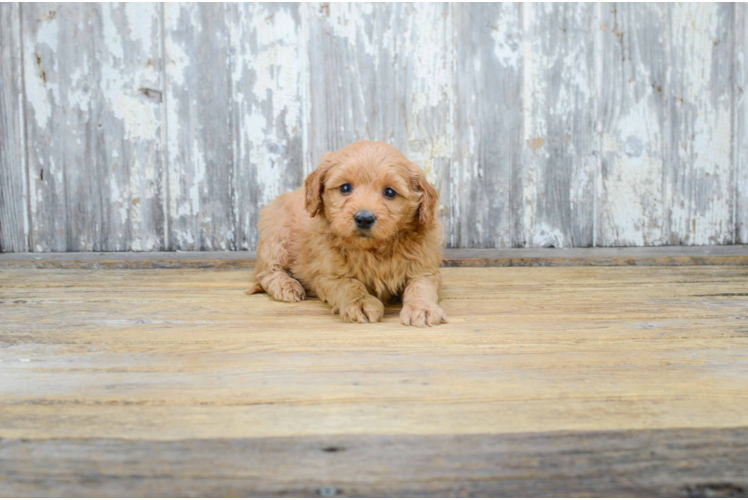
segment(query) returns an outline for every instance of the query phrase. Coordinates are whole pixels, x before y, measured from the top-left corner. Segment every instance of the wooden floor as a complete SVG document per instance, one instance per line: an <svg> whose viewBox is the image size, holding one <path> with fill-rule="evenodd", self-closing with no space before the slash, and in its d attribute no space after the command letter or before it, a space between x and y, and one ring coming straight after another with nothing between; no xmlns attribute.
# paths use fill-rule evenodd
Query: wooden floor
<svg viewBox="0 0 748 500"><path fill-rule="evenodd" d="M400 326L397 306L389 307L382 324L345 325L317 300L285 305L264 295L244 296L252 272L248 269L0 269L0 496L165 496L550 495L748 496L748 266L717 265L676 267L445 268L441 304L451 322L429 330Z"/></svg>

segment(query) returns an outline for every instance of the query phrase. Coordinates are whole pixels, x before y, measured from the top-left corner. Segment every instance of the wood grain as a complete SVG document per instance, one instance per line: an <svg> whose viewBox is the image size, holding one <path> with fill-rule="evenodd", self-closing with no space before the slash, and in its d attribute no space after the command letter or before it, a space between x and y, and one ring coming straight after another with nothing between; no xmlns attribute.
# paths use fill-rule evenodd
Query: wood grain
<svg viewBox="0 0 748 500"><path fill-rule="evenodd" d="M28 252L28 227L25 143L23 96L21 36L20 23L20 5L16 3L2 3L0 7L0 25L4 26L0 34L0 100L0 252Z"/></svg>
<svg viewBox="0 0 748 500"><path fill-rule="evenodd" d="M305 43L302 32L300 12L301 6L297 4L242 4L227 6L231 37L232 107L234 130L234 159L237 171L235 180L237 249L252 249L256 247L258 235L256 229L260 209L280 194L295 189L303 184L304 174L303 137L304 131L303 118Z"/></svg>
<svg viewBox="0 0 748 500"><path fill-rule="evenodd" d="M234 116L232 112L232 79L230 59L230 33L225 4L164 4L164 36L166 93L165 98L167 128L168 172L169 250L232 250L236 248L235 236L236 216L234 180L235 174L234 141Z"/></svg>
<svg viewBox="0 0 748 500"><path fill-rule="evenodd" d="M277 303L265 295L243 295L252 272L247 269L64 270L0 269L0 368L0 492L3 496L164 495L365 495L623 495L741 496L745 494L748 433L748 334L745 311L748 304L748 267L740 266L652 267L593 267L445 269L441 303L451 322L428 331L399 325L397 304L387 308L382 324L344 325L317 299L294 304Z"/></svg>
<svg viewBox="0 0 748 500"><path fill-rule="evenodd" d="M594 177L598 166L597 143L595 137L597 96L596 37L598 27L595 4L525 4L523 20L524 34L523 53L524 145L522 195L525 245L531 247L584 247L593 245L594 207L595 202Z"/></svg>
<svg viewBox="0 0 748 500"><path fill-rule="evenodd" d="M723 244L733 242L734 232L733 205L735 171L732 164L733 115L732 110L732 76L736 65L732 64L734 8L733 4L673 4L669 6L672 26L670 35L671 57L670 103L669 110L672 123L672 136L665 190L669 236L669 244Z"/></svg>
<svg viewBox="0 0 748 500"><path fill-rule="evenodd" d="M523 54L522 7L517 4L487 4L457 4L453 7L456 38L455 127L455 142L452 183L452 225L447 238L448 246L468 248L525 246L522 228L523 206L522 202L523 118L522 82Z"/></svg>
<svg viewBox="0 0 748 500"><path fill-rule="evenodd" d="M252 276L249 270L2 270L0 294L3 384L0 388L0 437L29 439L118 438L156 440L364 434L464 434L676 428L728 428L748 425L746 306L748 269L744 266L596 267L445 269L441 305L451 320L446 326L423 331L398 324L398 306L388 306L383 323L361 326L342 323L316 299L295 304L277 303L265 295L248 297L242 293Z"/></svg>
<svg viewBox="0 0 748 500"><path fill-rule="evenodd" d="M666 229L663 225L666 208L664 197L665 166L669 157L670 134L671 126L668 109L669 97L669 7L665 4L642 4L612 3L601 6L600 28L602 47L602 97L600 105L601 141L601 158L597 192L597 246L641 246L662 245L666 243Z"/></svg>
<svg viewBox="0 0 748 500"><path fill-rule="evenodd" d="M734 162L737 174L736 183L735 217L736 215L735 244L748 243L748 96L748 7L743 4L735 4L735 11L735 79L734 100L736 104L735 113L736 122L735 134Z"/></svg>
<svg viewBox="0 0 748 500"><path fill-rule="evenodd" d="M91 93L95 93L98 85L88 80L95 80L95 68L83 67L84 61L92 66L97 65L93 58L93 30L89 24L91 11L96 6L68 5L58 12L56 4L33 4L23 9L24 65L28 144L30 207L31 217L30 246L33 251L82 251L95 249L100 241L101 216L100 175L95 174L96 163L85 152L94 147L98 122L92 115ZM73 50L60 49L60 38L73 41ZM61 77L60 72L65 75L77 74L81 82L68 77Z"/></svg>
<svg viewBox="0 0 748 500"><path fill-rule="evenodd" d="M393 53L395 35L391 25L397 6L393 4L306 4L310 43L309 49L310 93L311 98L309 138L311 169L315 168L323 152L336 150L356 140L394 140L398 96L395 87L399 68Z"/></svg>
<svg viewBox="0 0 748 500"><path fill-rule="evenodd" d="M31 248L36 251L110 251L163 249L163 223L161 174L162 164L160 133L161 115L160 31L157 6L113 4L33 4L23 8L25 85L31 207Z"/></svg>
<svg viewBox="0 0 748 500"><path fill-rule="evenodd" d="M354 497L549 497L744 497L748 491L748 427L730 429L629 431L483 435L387 436L353 435L328 436L162 441L141 441L110 439L3 440L0 452L0 495L31 497L47 496L126 497L142 496L291 497L333 496Z"/></svg>
<svg viewBox="0 0 748 500"><path fill-rule="evenodd" d="M438 191L447 247L474 248L688 245L746 243L748 177L745 115L745 6L735 4L691 5L566 4L548 5L352 4L150 5L100 4L14 4L5 7L4 53L21 53L22 57L3 56L2 138L0 235L2 251L61 251L250 250L255 247L257 211L270 199L297 186L316 165L322 153L361 139L386 140L421 165Z"/></svg>

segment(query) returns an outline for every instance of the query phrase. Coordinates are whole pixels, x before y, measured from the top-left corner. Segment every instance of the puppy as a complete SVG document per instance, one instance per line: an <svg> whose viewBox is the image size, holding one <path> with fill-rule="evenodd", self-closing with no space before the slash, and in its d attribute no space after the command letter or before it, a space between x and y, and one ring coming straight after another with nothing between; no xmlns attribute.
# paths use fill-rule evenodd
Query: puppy
<svg viewBox="0 0 748 500"><path fill-rule="evenodd" d="M438 325L447 321L446 315L437 304L439 288L442 280L439 268L442 257L442 229L437 217L438 196L418 166L408 160L395 148L383 142L361 141L323 156L317 169L307 177L304 187L276 198L261 211L258 225L259 237L255 275L257 283L245 293L251 294L265 291L279 301L295 302L314 295L331 305L333 313L338 313L343 321L363 323L381 321L385 303L400 295L403 304L400 316L402 324L420 327Z"/></svg>

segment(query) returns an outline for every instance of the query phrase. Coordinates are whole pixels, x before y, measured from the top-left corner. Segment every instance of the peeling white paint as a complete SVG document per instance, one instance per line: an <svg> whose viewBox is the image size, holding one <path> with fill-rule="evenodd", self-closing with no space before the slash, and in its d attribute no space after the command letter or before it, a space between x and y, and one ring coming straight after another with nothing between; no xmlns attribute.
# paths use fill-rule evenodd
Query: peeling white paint
<svg viewBox="0 0 748 500"><path fill-rule="evenodd" d="M615 131L615 135L604 133L602 155L608 162L609 171L605 181L605 215L615 221L614 233L606 224L603 233L604 237L602 243L624 245L640 246L665 243L662 225L664 219L663 184L663 139L660 129L660 120L656 112L646 105L650 92L628 109L628 113L620 116ZM628 146L632 144L641 144L641 148Z"/></svg>
<svg viewBox="0 0 748 500"><path fill-rule="evenodd" d="M452 76L447 65L447 27L442 16L434 16L432 8L419 4L414 4L414 11L409 18L408 32L403 35L406 41L404 53L410 56L410 62L414 65L413 76L416 81L416 87L414 93L412 113L418 114L424 111L426 107L437 108L443 104L446 98L452 90Z"/></svg>
<svg viewBox="0 0 748 500"><path fill-rule="evenodd" d="M398 40L402 40L402 52L401 57L405 57L406 67L412 74L412 86L403 98L411 100L409 114L407 118L408 149L406 153L410 159L421 166L428 181L439 189L444 173L437 171L440 165L447 165L451 158L450 138L448 136L450 128L445 118L453 87L452 63L448 42L450 38L450 25L439 10L424 4L415 4L410 7L405 31L398 34Z"/></svg>
<svg viewBox="0 0 748 500"><path fill-rule="evenodd" d="M294 170L302 172L305 156L292 156L292 149L302 140L306 110L302 105L304 90L301 85L309 78L304 75L306 54L302 53L303 43L300 37L301 26L296 16L297 8L289 5L248 4L237 7L239 13L231 26L232 46L236 47L232 65L234 93L233 104L238 121L238 132L236 152L239 184L245 186L247 177L253 179L253 190L249 192L237 192L237 226L239 230L237 245L244 247L256 244L255 221L260 208L289 188L288 174ZM248 240L243 235L250 235Z"/></svg>
<svg viewBox="0 0 748 500"><path fill-rule="evenodd" d="M523 221L526 242L534 246L545 240L537 235L541 226L544 234L563 235L564 241L553 246L592 245L594 225L594 176L597 166L595 131L595 104L592 90L595 71L594 48L595 38L591 36L594 23L594 6L587 4L523 4L523 98L525 161L522 190L524 203ZM552 184L560 184L559 188L547 189Z"/></svg>
<svg viewBox="0 0 748 500"><path fill-rule="evenodd" d="M23 24L23 64L31 175L28 194L32 232L57 231L34 222L81 190L80 170L65 174L92 147L101 147L109 177L100 182L109 220L93 219L85 233L32 242L32 248L46 250L51 241L74 241L89 249L98 243L90 239L109 237L117 249L154 250L160 241L151 231L160 194L169 193L166 225L182 220L173 231L176 248L211 246L221 250L233 246L234 229L220 219L221 210L232 213L246 244L253 242L256 210L289 187L289 179L314 169L320 145L350 137L383 139L397 145L424 169L427 177L441 192L451 244L508 245L510 218L529 246L564 246L573 243L570 232L588 223L590 204L602 205L595 218L601 244L652 245L680 242L692 244L729 243L736 237L734 219L745 220L744 208L746 141L736 135L746 129L744 39L737 40L732 63L726 33L738 25L726 14L739 7L681 4L619 17L627 22L661 26L660 47L634 38L635 24L622 38L598 18L607 7L534 5L497 5L497 15L475 25L485 46L465 61L454 60L464 41L454 32L456 6L432 5L333 4L300 6L261 4L218 7L211 40L230 38L230 62L200 58L190 36L205 36L201 5L164 5L165 31L161 55L159 8L148 4L100 5L94 17L73 6L78 18L51 15L49 7L28 7L40 13ZM497 111L522 115L522 142L506 154L518 155L521 172L497 171L498 158L479 157L506 130L496 131L476 123L477 110L490 105L482 88L457 88L457 64L479 83L498 67L522 75L520 96L502 96ZM193 113L206 81L230 64L231 107L224 126L233 150L230 207L209 197L215 149L203 139L216 127ZM479 184L488 183L502 221L479 216L458 230L461 220L481 211L461 199ZM71 21L82 34L101 28L95 59L89 46L74 47L82 52L66 56ZM606 170L596 200L590 197L596 162L590 144L597 146ZM654 72L634 51L663 52L663 73ZM50 154L43 142L59 136L58 127L65 132L65 154ZM106 139L87 137L86 123L102 118ZM601 73L612 57L620 58L621 80ZM162 186L161 162L155 158L165 159L169 186ZM603 51L610 43L625 46L625 54ZM545 187L555 180L565 185L563 192ZM465 122L454 121L458 101ZM227 98L218 86L217 104ZM157 93L166 88L164 105ZM299 166L289 163L300 154Z"/></svg>
<svg viewBox="0 0 748 500"><path fill-rule="evenodd" d="M274 109L277 114L284 113L284 126L288 128L297 125L301 110L301 104L299 98L299 69L300 58L298 52L298 28L295 22L285 10L277 10L268 21L267 12L259 11L255 17L258 22L253 25L258 43L258 54L249 60L248 65L256 73L256 80L253 89L256 98L261 101L267 99L269 90L272 94Z"/></svg>
<svg viewBox="0 0 748 500"><path fill-rule="evenodd" d="M58 50L59 25L56 18L39 20L39 26L36 33L28 30L24 33L24 44L26 48L24 52L25 82L25 89L27 97L27 102L31 104L34 118L38 128L43 129L48 128L52 110L49 94L50 92L53 103L59 103L60 99L58 83L47 78L45 68L51 64L56 75L58 62L56 55Z"/></svg>
<svg viewBox="0 0 748 500"><path fill-rule="evenodd" d="M118 180L115 176L109 177L109 184L110 204L115 207L119 214L121 223L126 223L129 215L128 210L129 198L126 198L121 191Z"/></svg>
<svg viewBox="0 0 748 500"><path fill-rule="evenodd" d="M545 103L542 93L536 89L539 82L543 82L541 71L541 64L536 60L540 47L539 41L528 36L536 22L534 6L526 3L521 5L523 30L522 51L523 79L522 96L523 102L522 107L524 144L530 145L534 139L539 139L547 135L546 126L542 113L536 113L535 109L545 109ZM522 215L525 232L525 239L532 241L527 235L528 229L534 227L537 207L536 194L538 183L538 171L532 148L524 147L523 152L523 160L525 164L522 187L523 210Z"/></svg>
<svg viewBox="0 0 748 500"><path fill-rule="evenodd" d="M376 19L372 15L376 6L371 3L354 3L332 2L327 4L325 8L319 9L319 16L328 16L329 26L333 35L339 39L344 40L356 50L362 50L366 54L374 58L375 66L379 64L377 46L366 36L367 24L372 22Z"/></svg>
<svg viewBox="0 0 748 500"><path fill-rule="evenodd" d="M102 57L102 80L101 89L115 117L123 122L127 140L149 140L158 136L160 124L159 106L145 97L140 89L155 86L148 83L158 81L159 77L153 64L124 65L123 48L125 44L137 46L144 61L148 61L152 47L149 34L157 31L158 18L151 6L144 4L127 4L126 8L128 23L123 30L136 36L128 37L117 28L113 18L115 8L114 4L107 4L103 11L102 19L106 33L105 42L108 50L106 56ZM136 23L137 27L132 31Z"/></svg>
<svg viewBox="0 0 748 500"><path fill-rule="evenodd" d="M151 54L158 43L158 37L156 36L159 31L157 25L159 18L153 15L156 11L151 5L141 5L137 3L124 3L126 18L126 22L129 33L126 33L130 40L139 44L143 54Z"/></svg>
<svg viewBox="0 0 748 500"><path fill-rule="evenodd" d="M735 227L734 244L748 244L748 99L746 99L748 78L748 66L746 66L745 55L748 48L748 6L741 4L735 5L736 13L735 33L736 39L736 45L735 49L738 62L736 70L735 97L737 101L735 112L735 127L733 131L735 135L734 150L734 159L737 172L735 181L736 195L733 211L735 215Z"/></svg>
<svg viewBox="0 0 748 500"><path fill-rule="evenodd" d="M559 228L552 227L544 223L539 223L537 227L534 228L531 241L531 246L536 247L549 248L547 247L563 248L567 237Z"/></svg>
<svg viewBox="0 0 748 500"><path fill-rule="evenodd" d="M107 4L102 11L103 37L103 42L107 49L108 55L118 60L115 64L121 65L124 58L124 48L122 42L123 37L117 25L113 20L113 11L119 7L114 4Z"/></svg>
<svg viewBox="0 0 748 500"><path fill-rule="evenodd" d="M720 69L714 64L726 63L729 59L712 60L716 50L720 50L718 41L725 33L722 23L728 24L731 18L729 8L715 4L676 4L672 9L674 30L672 35L676 61L682 62L682 70L673 76L676 81L676 118L681 126L673 148L675 164L684 171L672 174L686 180L682 185L689 190L676 192L671 202L671 224L673 232L679 239L689 244L724 244L732 241L732 213L734 192L729 187L733 181L732 172L732 115L729 86L729 68ZM724 50L728 56L731 52L723 43Z"/></svg>
<svg viewBox="0 0 748 500"><path fill-rule="evenodd" d="M174 37L169 36L165 36L164 42L165 46L166 68L166 73L172 84L180 86L184 84L185 73L190 65L190 58L185 49ZM178 8L178 6L165 4L164 13L164 21L167 31L175 31L179 29L179 18L183 9Z"/></svg>
<svg viewBox="0 0 748 500"><path fill-rule="evenodd" d="M302 138L303 170L302 168L303 177L306 177L317 166L313 163L317 160L311 158L311 146L310 135L312 118L311 107L311 72L309 53L310 47L309 14L311 6L307 5L300 6L300 38L299 43L300 65L300 96L302 104L302 120L300 133Z"/></svg>
<svg viewBox="0 0 748 500"><path fill-rule="evenodd" d="M176 94L181 90L185 83L185 75L190 65L190 60L187 51L177 39L168 33L179 30L179 19L186 8L173 4L164 4L164 21L166 32L164 36L164 40L166 79L166 92L167 104L165 108L167 123L167 159L169 171L167 190L169 194L168 215L171 221L193 215L193 208L187 199L179 197L183 180L182 167L183 148L180 123L182 123L180 116L181 108L185 103L180 99L176 99ZM190 232L176 231L176 241L172 241L173 246L185 241L189 244L195 243ZM196 145L190 144L193 149Z"/></svg>
<svg viewBox="0 0 748 500"><path fill-rule="evenodd" d="M491 25L492 35L495 42L494 49L494 54L501 64L505 66L517 68L520 60L521 51L518 50L522 42L522 35L520 28L519 12L514 4L509 3L505 3L501 5L500 13L495 24Z"/></svg>

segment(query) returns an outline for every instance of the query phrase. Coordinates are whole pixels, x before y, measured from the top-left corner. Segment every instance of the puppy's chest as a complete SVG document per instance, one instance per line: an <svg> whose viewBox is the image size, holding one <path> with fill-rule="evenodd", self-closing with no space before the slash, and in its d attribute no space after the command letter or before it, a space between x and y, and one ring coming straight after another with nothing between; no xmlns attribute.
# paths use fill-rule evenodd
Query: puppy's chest
<svg viewBox="0 0 748 500"><path fill-rule="evenodd" d="M372 294L385 299L401 293L407 277L409 266L408 262L401 258L397 259L366 252L362 252L347 256L345 267L346 275L357 279L363 283Z"/></svg>

